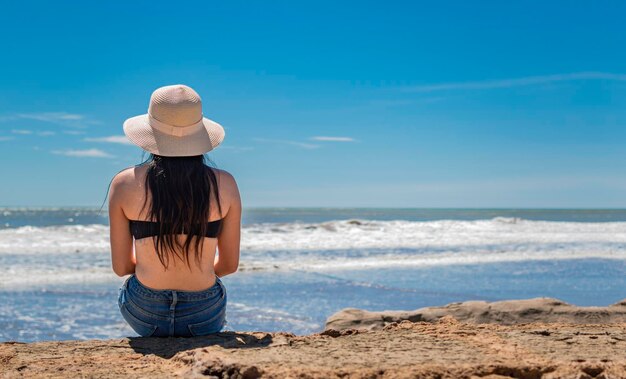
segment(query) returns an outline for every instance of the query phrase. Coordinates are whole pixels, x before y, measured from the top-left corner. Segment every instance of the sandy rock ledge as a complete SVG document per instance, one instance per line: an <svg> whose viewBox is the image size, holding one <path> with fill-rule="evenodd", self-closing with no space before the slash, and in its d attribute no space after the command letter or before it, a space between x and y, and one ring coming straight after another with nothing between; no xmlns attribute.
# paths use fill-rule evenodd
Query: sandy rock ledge
<svg viewBox="0 0 626 379"><path fill-rule="evenodd" d="M4 378L22 378L45 377L51 378L84 377L124 378L128 377L255 378L538 378L626 378L626 324L599 325L549 324L536 323L510 326L460 323L448 316L434 323L404 321L387 325L383 330L361 331L330 331L308 336L296 336L280 333L222 333L214 336L184 339L137 338L108 340L0 344L0 375Z"/></svg>
<svg viewBox="0 0 626 379"><path fill-rule="evenodd" d="M454 303L439 307L427 307L412 311L393 311L373 312L352 308L345 309L329 317L326 323L326 329L344 330L349 329L381 329L388 324L405 320L416 322L435 322L445 316L451 316L459 321L478 324L487 323L494 323L504 325L510 325L535 322L554 323L597 324L626 323L626 299L607 307L581 307L569 304L560 300L551 298L533 298L535 299L511 300L495 302L473 301Z"/></svg>
<svg viewBox="0 0 626 379"><path fill-rule="evenodd" d="M620 322L616 316L611 323L579 323L558 321L525 323L495 324L504 320L528 320L519 314L538 315L545 311L524 311L530 304L535 310L537 299L513 303L493 303L485 315L486 305L478 303L432 308L434 322L389 321L384 318L384 325L361 323L369 329L328 329L321 333L305 336L296 336L286 333L242 333L228 332L205 337L187 338L131 338L103 340L25 343L6 342L0 344L0 378L66 378L70 377L101 378L340 378L578 378L626 378L626 322ZM472 323L459 321L449 315L441 315L441 309L473 309L468 319ZM562 315L567 306L554 303L553 299L540 301L541 305L551 300L552 314ZM488 314L497 314L498 320L490 322L476 322L489 320ZM504 307L518 316L505 316ZM581 313L584 320L588 315L587 310Z"/></svg>

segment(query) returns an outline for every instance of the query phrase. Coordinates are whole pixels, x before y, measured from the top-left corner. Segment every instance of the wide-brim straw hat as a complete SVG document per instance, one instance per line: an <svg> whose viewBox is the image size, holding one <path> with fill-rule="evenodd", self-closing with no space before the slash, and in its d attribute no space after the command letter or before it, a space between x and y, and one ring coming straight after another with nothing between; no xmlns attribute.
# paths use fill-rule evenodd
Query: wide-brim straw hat
<svg viewBox="0 0 626 379"><path fill-rule="evenodd" d="M190 156L201 155L214 149L223 141L225 134L224 128L218 123L203 116L201 98L192 88L181 84L161 87L152 93L148 113L127 119L123 125L124 132L130 141L152 154L171 157L178 156Z"/></svg>

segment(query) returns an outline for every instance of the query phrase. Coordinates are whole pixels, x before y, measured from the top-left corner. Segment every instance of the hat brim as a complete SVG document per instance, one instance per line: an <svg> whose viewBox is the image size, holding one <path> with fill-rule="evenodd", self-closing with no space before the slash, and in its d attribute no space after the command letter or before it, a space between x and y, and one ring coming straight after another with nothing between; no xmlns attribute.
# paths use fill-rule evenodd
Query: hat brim
<svg viewBox="0 0 626 379"><path fill-rule="evenodd" d="M124 132L131 142L145 150L153 154L164 156L190 156L201 155L215 149L223 140L225 136L224 128L218 123L207 118L203 118L203 126L193 133L183 136L175 136L164 133L156 129L152 128L149 122L148 114L144 114L127 119L124 123L123 128Z"/></svg>

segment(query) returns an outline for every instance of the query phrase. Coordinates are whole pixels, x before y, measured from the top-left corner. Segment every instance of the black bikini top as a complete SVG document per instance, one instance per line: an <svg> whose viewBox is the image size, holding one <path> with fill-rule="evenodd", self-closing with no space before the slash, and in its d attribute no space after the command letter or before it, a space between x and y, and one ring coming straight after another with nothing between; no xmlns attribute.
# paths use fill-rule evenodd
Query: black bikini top
<svg viewBox="0 0 626 379"><path fill-rule="evenodd" d="M130 229L131 233L136 240L149 237L159 236L160 222L146 221L130 220ZM208 222L206 232L204 237L213 238L217 237L221 229L222 219ZM200 226L192 228L191 233L180 231L180 234L185 234L200 235Z"/></svg>

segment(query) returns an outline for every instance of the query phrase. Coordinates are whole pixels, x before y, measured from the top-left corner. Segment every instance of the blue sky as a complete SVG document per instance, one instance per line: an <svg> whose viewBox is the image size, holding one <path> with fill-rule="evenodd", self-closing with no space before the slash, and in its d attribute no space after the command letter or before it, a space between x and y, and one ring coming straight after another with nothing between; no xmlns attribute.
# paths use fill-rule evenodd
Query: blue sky
<svg viewBox="0 0 626 379"><path fill-rule="evenodd" d="M44 206L101 205L111 176L123 168L141 162L142 151L121 139L124 119L146 112L150 93L159 86L180 83L193 87L202 96L205 115L226 126L226 142L209 155L216 165L236 175L245 206L497 207L626 207L626 34L624 27L625 2L528 1L354 2L299 1L295 2L187 2L183 5L163 2L47 2L23 1L3 4L0 13L0 39L3 51L0 69L0 206Z"/></svg>

